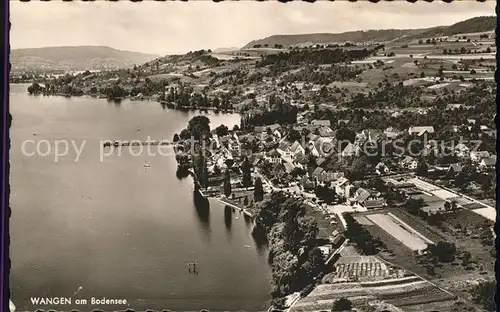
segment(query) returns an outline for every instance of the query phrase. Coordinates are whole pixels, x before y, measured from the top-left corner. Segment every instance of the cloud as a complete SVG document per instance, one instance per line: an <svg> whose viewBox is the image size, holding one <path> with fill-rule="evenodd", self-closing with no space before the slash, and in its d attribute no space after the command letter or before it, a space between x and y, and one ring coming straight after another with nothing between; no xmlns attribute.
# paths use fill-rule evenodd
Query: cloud
<svg viewBox="0 0 500 312"><path fill-rule="evenodd" d="M11 47L18 48L70 45L105 45L120 49L163 54L188 51L196 49L241 46L252 40L266 37L276 34L290 34L327 32L331 33L365 29L404 28L420 28L451 24L474 16L495 14L495 3L482 3L467 1L448 4L436 1L431 3L419 2L413 4L406 2L382 2L375 4L367 2L317 2L313 4L302 2L280 3L275 1L269 2L255 2L245 1L214 3L210 1L170 2L159 2L147 1L138 3L97 1L95 2L11 2Z"/></svg>

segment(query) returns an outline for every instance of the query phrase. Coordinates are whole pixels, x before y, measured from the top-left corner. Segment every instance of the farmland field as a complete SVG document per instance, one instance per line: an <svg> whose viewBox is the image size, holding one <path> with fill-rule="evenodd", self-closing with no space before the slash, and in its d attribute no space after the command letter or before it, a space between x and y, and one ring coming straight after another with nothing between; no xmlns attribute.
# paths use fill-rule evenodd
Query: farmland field
<svg viewBox="0 0 500 312"><path fill-rule="evenodd" d="M495 221L496 219L496 211L495 209L491 207L486 207L488 208L481 208L473 210L472 211L488 219L488 220Z"/></svg>

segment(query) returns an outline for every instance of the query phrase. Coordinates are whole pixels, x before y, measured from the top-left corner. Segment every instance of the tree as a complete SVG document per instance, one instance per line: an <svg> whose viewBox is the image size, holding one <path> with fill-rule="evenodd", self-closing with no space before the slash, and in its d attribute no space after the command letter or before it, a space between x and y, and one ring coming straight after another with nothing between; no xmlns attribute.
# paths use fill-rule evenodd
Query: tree
<svg viewBox="0 0 500 312"><path fill-rule="evenodd" d="M189 120L187 130L190 135L194 137L195 141L200 139L204 136L210 134L210 120L208 117L204 116L195 116Z"/></svg>
<svg viewBox="0 0 500 312"><path fill-rule="evenodd" d="M229 197L230 196L232 192L230 180L230 175L229 170L226 170L224 175L223 184L224 195L227 197Z"/></svg>
<svg viewBox="0 0 500 312"><path fill-rule="evenodd" d="M416 199L412 198L410 198L406 201L406 205L409 212L415 215L418 215L419 211L420 211L424 204L424 200L421 198Z"/></svg>
<svg viewBox="0 0 500 312"><path fill-rule="evenodd" d="M175 133L173 137L173 142L178 142L180 139L179 135L176 133Z"/></svg>
<svg viewBox="0 0 500 312"><path fill-rule="evenodd" d="M244 202L243 202L245 206L248 206L248 201L249 203L248 196L245 196L244 198Z"/></svg>
<svg viewBox="0 0 500 312"><path fill-rule="evenodd" d="M435 267L432 265L430 264L426 266L426 271L428 275L434 276L436 274L435 271Z"/></svg>
<svg viewBox="0 0 500 312"><path fill-rule="evenodd" d="M251 165L247 157L246 156L241 166L242 172L242 182L243 186L247 187L251 186L252 182L251 175Z"/></svg>
<svg viewBox="0 0 500 312"><path fill-rule="evenodd" d="M450 202L446 201L444 204L444 209L447 211L449 211L451 207L451 206Z"/></svg>
<svg viewBox="0 0 500 312"><path fill-rule="evenodd" d="M481 282L476 286L471 291L474 301L480 304L488 311L496 311L495 295L496 291L496 280L486 281Z"/></svg>
<svg viewBox="0 0 500 312"><path fill-rule="evenodd" d="M290 142L299 141L301 140L301 133L296 130L292 129L288 134L287 137Z"/></svg>
<svg viewBox="0 0 500 312"><path fill-rule="evenodd" d="M349 176L350 179L355 180L363 180L368 170L368 166L367 157L364 155L355 159L353 162L351 166L348 170Z"/></svg>
<svg viewBox="0 0 500 312"><path fill-rule="evenodd" d="M255 180L254 189L254 200L255 202L259 202L263 200L264 196L264 193L262 181L260 177Z"/></svg>
<svg viewBox="0 0 500 312"><path fill-rule="evenodd" d="M420 78L425 78L425 73L423 72L420 73Z"/></svg>
<svg viewBox="0 0 500 312"><path fill-rule="evenodd" d="M352 305L351 301L345 298L341 298L336 301L335 300L334 306L333 306L331 311L349 311L352 309Z"/></svg>
<svg viewBox="0 0 500 312"><path fill-rule="evenodd" d="M421 160L418 163L416 170L416 174L422 176L426 176L428 173L428 165L425 161Z"/></svg>
<svg viewBox="0 0 500 312"><path fill-rule="evenodd" d="M472 257L470 253L471 252L465 251L462 256L462 265L465 267L467 267L469 264Z"/></svg>
<svg viewBox="0 0 500 312"><path fill-rule="evenodd" d="M215 130L218 137L219 135L219 137L227 135L229 132L229 131L228 127L224 125L222 125L218 126Z"/></svg>
<svg viewBox="0 0 500 312"><path fill-rule="evenodd" d="M443 241L439 241L436 245L429 245L427 249L428 252L430 252L431 256L441 262L451 262L455 260L455 255L457 251L455 244Z"/></svg>

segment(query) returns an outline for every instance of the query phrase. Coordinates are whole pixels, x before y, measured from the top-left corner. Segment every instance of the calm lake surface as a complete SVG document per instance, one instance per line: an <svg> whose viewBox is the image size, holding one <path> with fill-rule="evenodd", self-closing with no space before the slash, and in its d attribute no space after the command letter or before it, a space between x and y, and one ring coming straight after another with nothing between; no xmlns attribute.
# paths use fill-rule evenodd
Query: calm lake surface
<svg viewBox="0 0 500 312"><path fill-rule="evenodd" d="M26 92L27 85L11 85L10 108L13 119L11 130L10 170L11 190L10 204L12 211L10 222L11 294L18 311L33 311L37 309L67 311L74 308L84 311L98 308L105 311L133 309L167 309L184 311L206 309L213 311L233 310L262 311L270 299L270 269L267 264L267 250L255 243L250 233L252 224L239 212L235 212L212 200L209 209L196 209L193 200L193 181L189 178L178 180L174 156L148 156L146 147L140 156L132 156L128 148L100 160L101 140L146 140L148 136L153 140L172 139L174 133L179 132L196 113L163 109L159 103L125 101L119 104L89 97L76 98L29 96ZM128 305L115 306L75 305L76 298L92 298L127 299ZM32 305L31 297L72 297L72 305L56 306ZM211 118L211 128L224 124L231 128L239 122L239 115L205 114ZM28 156L22 152L23 142L27 154L35 153L37 141L48 140L51 144L51 153L46 156ZM68 140L69 152L55 161L55 140ZM198 274L189 274L186 262L198 261ZM75 147L79 148L84 141L83 151L77 162ZM45 154L48 145L40 144L40 151ZM62 155L65 143L59 143ZM139 147L133 147L132 153L138 153ZM152 151L157 153L157 147L151 147Z"/></svg>

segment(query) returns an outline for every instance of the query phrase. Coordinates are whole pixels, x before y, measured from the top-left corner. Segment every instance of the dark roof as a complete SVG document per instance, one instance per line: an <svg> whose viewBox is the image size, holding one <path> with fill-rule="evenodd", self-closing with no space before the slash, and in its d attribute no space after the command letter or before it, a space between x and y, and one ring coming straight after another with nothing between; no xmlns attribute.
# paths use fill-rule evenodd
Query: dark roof
<svg viewBox="0 0 500 312"><path fill-rule="evenodd" d="M355 199L358 202L363 202L370 197L370 192L362 188L360 188L356 191L355 196L354 200Z"/></svg>
<svg viewBox="0 0 500 312"><path fill-rule="evenodd" d="M384 206L384 201L382 200L365 200L364 202L364 206L367 208L380 208Z"/></svg>
<svg viewBox="0 0 500 312"><path fill-rule="evenodd" d="M279 157L281 156L279 152L275 149L272 150L267 153L267 156L272 157Z"/></svg>

